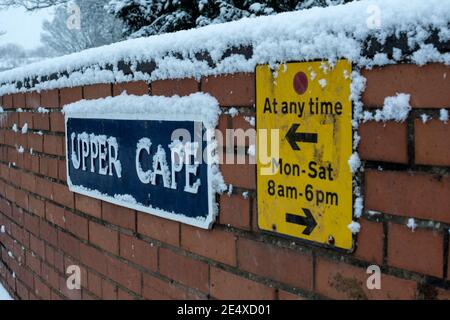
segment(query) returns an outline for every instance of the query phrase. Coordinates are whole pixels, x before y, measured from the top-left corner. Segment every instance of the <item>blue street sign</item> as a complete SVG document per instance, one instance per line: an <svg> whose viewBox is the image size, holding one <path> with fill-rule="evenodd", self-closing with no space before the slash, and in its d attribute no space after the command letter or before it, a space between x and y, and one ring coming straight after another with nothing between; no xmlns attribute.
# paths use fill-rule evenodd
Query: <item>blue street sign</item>
<svg viewBox="0 0 450 320"><path fill-rule="evenodd" d="M123 206L203 228L210 228L216 212L215 195L212 189L212 167L204 157L204 152L208 145L208 133L202 121L175 115L171 116L166 115L160 120L153 116L147 119L143 116L105 116L101 118L93 116L85 117L66 115L66 143L68 184L71 191Z"/></svg>

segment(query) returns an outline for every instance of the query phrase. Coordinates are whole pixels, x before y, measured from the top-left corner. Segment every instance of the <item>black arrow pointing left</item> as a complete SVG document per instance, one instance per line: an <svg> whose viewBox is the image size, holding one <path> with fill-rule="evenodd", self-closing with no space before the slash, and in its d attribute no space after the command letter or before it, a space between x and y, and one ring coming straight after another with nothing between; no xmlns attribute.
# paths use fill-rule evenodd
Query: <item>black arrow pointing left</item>
<svg viewBox="0 0 450 320"><path fill-rule="evenodd" d="M306 235L310 235L317 225L317 223L314 217L309 209L303 208L302 207L303 213L304 211L305 216L301 216L293 214L287 213L286 214L286 222L301 225L306 227L302 233Z"/></svg>
<svg viewBox="0 0 450 320"><path fill-rule="evenodd" d="M317 143L318 139L318 135L315 133L307 133L297 132L298 127L299 129L300 124L294 123L289 130L286 135L285 138L291 146L292 150L300 150L299 145L298 147L298 142L311 143Z"/></svg>

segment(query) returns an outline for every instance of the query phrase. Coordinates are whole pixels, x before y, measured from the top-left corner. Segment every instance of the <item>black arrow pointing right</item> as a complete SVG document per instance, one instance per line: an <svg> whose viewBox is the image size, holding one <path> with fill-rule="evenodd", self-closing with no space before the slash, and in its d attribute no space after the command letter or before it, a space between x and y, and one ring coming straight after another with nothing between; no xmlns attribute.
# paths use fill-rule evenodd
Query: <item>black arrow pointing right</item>
<svg viewBox="0 0 450 320"><path fill-rule="evenodd" d="M302 207L303 213L304 211L305 216L301 216L288 213L286 213L286 222L301 225L306 227L303 232L303 234L308 235L310 235L317 225L317 223L314 217L309 209L303 208Z"/></svg>
<svg viewBox="0 0 450 320"><path fill-rule="evenodd" d="M299 128L300 124L294 123L291 127L287 133L285 137L288 142L291 146L293 150L300 150L299 146L298 146L297 142L313 143L317 143L318 139L318 135L315 133L298 133L297 130Z"/></svg>

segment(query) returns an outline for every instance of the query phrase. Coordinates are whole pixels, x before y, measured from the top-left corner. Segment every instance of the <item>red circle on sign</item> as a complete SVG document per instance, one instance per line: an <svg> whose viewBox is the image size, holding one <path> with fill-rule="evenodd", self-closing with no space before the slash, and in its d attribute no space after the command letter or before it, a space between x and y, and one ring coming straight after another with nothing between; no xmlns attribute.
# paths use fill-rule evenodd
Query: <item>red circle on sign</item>
<svg viewBox="0 0 450 320"><path fill-rule="evenodd" d="M298 72L294 77L293 81L293 85L294 89L297 93L301 95L305 93L307 89L308 85L308 80L306 74L303 72Z"/></svg>

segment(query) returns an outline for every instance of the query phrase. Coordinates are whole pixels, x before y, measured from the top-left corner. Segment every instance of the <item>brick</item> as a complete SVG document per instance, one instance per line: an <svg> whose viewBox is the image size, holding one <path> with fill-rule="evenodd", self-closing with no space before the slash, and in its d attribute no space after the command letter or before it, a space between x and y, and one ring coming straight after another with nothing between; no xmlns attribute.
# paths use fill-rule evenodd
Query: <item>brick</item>
<svg viewBox="0 0 450 320"><path fill-rule="evenodd" d="M414 120L414 130L415 134L414 138L415 148L415 160L416 164L445 166L450 166L450 122L445 123L439 120L431 120L424 123L419 119Z"/></svg>
<svg viewBox="0 0 450 320"><path fill-rule="evenodd" d="M25 191L18 189L16 189L15 194L15 201L17 205L26 210L28 210L28 195Z"/></svg>
<svg viewBox="0 0 450 320"><path fill-rule="evenodd" d="M220 195L220 223L226 225L230 225L237 228L246 230L250 230L250 214L251 216L250 207L250 199L244 199L242 195Z"/></svg>
<svg viewBox="0 0 450 320"><path fill-rule="evenodd" d="M44 135L44 152L48 154L61 156L65 156L64 148L64 139L62 136L48 135Z"/></svg>
<svg viewBox="0 0 450 320"><path fill-rule="evenodd" d="M89 242L105 250L113 253L119 255L119 239L118 232L114 230L108 228L102 225L89 221Z"/></svg>
<svg viewBox="0 0 450 320"><path fill-rule="evenodd" d="M50 130L50 117L48 113L36 113L38 114L33 114L33 129L38 130L42 130L46 131Z"/></svg>
<svg viewBox="0 0 450 320"><path fill-rule="evenodd" d="M39 93L35 92L30 92L25 94L26 106L28 108L36 108L40 107L41 103L41 97Z"/></svg>
<svg viewBox="0 0 450 320"><path fill-rule="evenodd" d="M5 195L6 199L13 203L14 201L15 203L15 192L16 192L14 187L10 185L6 185L5 188Z"/></svg>
<svg viewBox="0 0 450 320"><path fill-rule="evenodd" d="M359 222L361 226L361 230L357 235L356 250L354 254L357 258L367 261L377 263L375 264L381 265L383 262L383 247L384 239L383 224L366 220L367 219L360 219Z"/></svg>
<svg viewBox="0 0 450 320"><path fill-rule="evenodd" d="M66 207L73 208L75 208L75 204L74 193L72 193L69 189L67 185L65 185L58 183L53 183L52 186L52 199L56 202Z"/></svg>
<svg viewBox="0 0 450 320"><path fill-rule="evenodd" d="M44 259L47 264L51 266L54 266L55 262L55 249L53 249L50 245L46 244L45 247L45 259Z"/></svg>
<svg viewBox="0 0 450 320"><path fill-rule="evenodd" d="M53 90L42 91L41 94L41 106L45 108L58 108L59 106L59 90L57 89Z"/></svg>
<svg viewBox="0 0 450 320"><path fill-rule="evenodd" d="M117 300L117 286L108 281L104 279L103 278L101 282L102 288L102 299L107 300Z"/></svg>
<svg viewBox="0 0 450 320"><path fill-rule="evenodd" d="M141 294L141 273L137 270L131 267L127 264L114 258L107 256L106 261L107 274L106 275L116 282L120 284L126 288L138 294Z"/></svg>
<svg viewBox="0 0 450 320"><path fill-rule="evenodd" d="M14 110L10 110L11 112L6 113L6 123L3 124L7 126L3 126L6 128L12 128L13 125L18 123L19 121L19 113ZM4 107L6 108L5 105Z"/></svg>
<svg viewBox="0 0 450 320"><path fill-rule="evenodd" d="M41 263L37 256L33 253L31 251L27 251L26 254L26 265L34 272L38 274L42 273L41 272Z"/></svg>
<svg viewBox="0 0 450 320"><path fill-rule="evenodd" d="M151 238L170 244L177 246L179 245L180 224L177 222L164 219L144 213L138 212L137 215L137 231L142 234Z"/></svg>
<svg viewBox="0 0 450 320"><path fill-rule="evenodd" d="M63 181L65 182L67 179L67 172L66 161L64 160L60 160L58 163L58 178Z"/></svg>
<svg viewBox="0 0 450 320"><path fill-rule="evenodd" d="M59 291L66 299L71 300L80 300L81 298L81 290L76 290L78 289L72 290L67 287L67 279L65 276L59 278Z"/></svg>
<svg viewBox="0 0 450 320"><path fill-rule="evenodd" d="M80 259L80 241L76 238L60 230L57 231L58 235L58 247L70 256L76 259Z"/></svg>
<svg viewBox="0 0 450 320"><path fill-rule="evenodd" d="M55 132L65 132L65 124L64 115L60 112L53 112L51 113L50 114L50 126L52 131Z"/></svg>
<svg viewBox="0 0 450 320"><path fill-rule="evenodd" d="M207 264L191 258L177 254L167 249L161 248L160 250L159 263L160 273L165 276L189 287L197 289L203 292L208 292L209 279L209 268Z"/></svg>
<svg viewBox="0 0 450 320"><path fill-rule="evenodd" d="M81 300L87 300L85 301L93 300L97 300L98 298L91 294L91 293L84 289L82 289L81 292Z"/></svg>
<svg viewBox="0 0 450 320"><path fill-rule="evenodd" d="M367 170L365 180L365 210L373 210L403 216L414 217L422 219L446 222L450 223L450 184L450 177L413 172L405 172L383 171Z"/></svg>
<svg viewBox="0 0 450 320"><path fill-rule="evenodd" d="M256 131L254 127L250 125L250 123L245 119L248 117L253 117L256 115L239 114L231 118L232 124L232 130L228 130L226 138L227 146L232 147L236 146L241 147L247 147L250 145L256 145Z"/></svg>
<svg viewBox="0 0 450 320"><path fill-rule="evenodd" d="M201 83L202 91L210 94L216 98L219 102L220 106L228 106L232 107L239 106L239 107L246 106L253 106L255 102L255 84L254 73L238 73L222 76L211 76L202 78Z"/></svg>
<svg viewBox="0 0 450 320"><path fill-rule="evenodd" d="M41 266L42 272L42 278L53 288L57 290L58 290L59 286L59 277L57 272L53 269L44 263L43 262Z"/></svg>
<svg viewBox="0 0 450 320"><path fill-rule="evenodd" d="M131 230L136 231L136 213L134 210L112 204L111 203L103 202L102 205L102 219L112 224Z"/></svg>
<svg viewBox="0 0 450 320"><path fill-rule="evenodd" d="M294 251L276 247L262 243L242 238L238 240L238 253L239 269L268 278L294 286L308 290L312 290L313 278L313 267L312 256L308 254L295 252Z"/></svg>
<svg viewBox="0 0 450 320"><path fill-rule="evenodd" d="M26 213L24 213L24 227L30 232L36 235L39 235L39 221L40 221L38 216L36 216Z"/></svg>
<svg viewBox="0 0 450 320"><path fill-rule="evenodd" d="M143 279L143 290L142 294L145 299L156 300L170 300L174 299L181 300L191 300L197 298L193 294L171 282L171 283L167 282L156 277L150 275L144 274Z"/></svg>
<svg viewBox="0 0 450 320"><path fill-rule="evenodd" d="M341 299L364 300L368 299L385 300L408 300L416 298L416 293L417 285L414 281L397 278L386 274L381 274L381 289L368 289L366 284L367 280L370 275L366 273L365 269L349 265L342 262L336 262L319 257L316 262L315 277L315 287L316 292L328 298L337 299Z"/></svg>
<svg viewBox="0 0 450 320"><path fill-rule="evenodd" d="M89 85L84 87L84 98L87 99L97 99L107 97L112 95L112 88L111 84L97 84L93 85Z"/></svg>
<svg viewBox="0 0 450 320"><path fill-rule="evenodd" d="M82 243L80 247L80 256L81 262L90 268L104 275L107 275L107 262L105 253L99 250L87 245Z"/></svg>
<svg viewBox="0 0 450 320"><path fill-rule="evenodd" d="M10 146L14 146L16 143L16 138L17 134L12 131L7 130L7 131L4 132L5 136L5 143Z"/></svg>
<svg viewBox="0 0 450 320"><path fill-rule="evenodd" d="M101 201L99 200L88 197L82 195L76 194L75 197L75 205L76 209L92 216L99 218L101 218Z"/></svg>
<svg viewBox="0 0 450 320"><path fill-rule="evenodd" d="M48 199L52 199L53 185L53 183L46 179L38 177L36 177L36 185L40 187L38 188L36 188L36 193L39 195Z"/></svg>
<svg viewBox="0 0 450 320"><path fill-rule="evenodd" d="M278 300L305 300L305 298L301 296L288 292L284 290L279 290L278 295Z"/></svg>
<svg viewBox="0 0 450 320"><path fill-rule="evenodd" d="M446 290L445 289L437 288L436 289L436 298L439 300L450 300L450 288Z"/></svg>
<svg viewBox="0 0 450 320"><path fill-rule="evenodd" d="M0 167L1 173L1 177L6 180L9 180L9 175L10 169L7 165L1 164Z"/></svg>
<svg viewBox="0 0 450 320"><path fill-rule="evenodd" d="M217 143L218 141L218 146L223 147L225 146L226 140L226 129L227 131L229 125L228 124L230 118L231 117L225 114L221 114L219 117L219 121L215 132Z"/></svg>
<svg viewBox="0 0 450 320"><path fill-rule="evenodd" d="M113 85L113 95L116 96L121 94L125 92L130 95L145 95L149 93L149 87L147 83L143 81L138 81L134 82L118 83Z"/></svg>
<svg viewBox="0 0 450 320"><path fill-rule="evenodd" d="M32 134L32 133L27 135L28 140L28 144L29 148L33 149L34 151L41 152L43 151L43 136L36 134Z"/></svg>
<svg viewBox="0 0 450 320"><path fill-rule="evenodd" d="M6 95L4 96L3 97L3 106L6 108L4 109L9 109L13 108L13 99L12 95Z"/></svg>
<svg viewBox="0 0 450 320"><path fill-rule="evenodd" d="M171 79L167 80L158 80L151 83L151 89L152 95L171 96L175 95L182 96L186 96L190 94L198 91L199 87L199 83L194 79Z"/></svg>
<svg viewBox="0 0 450 320"><path fill-rule="evenodd" d="M211 284L210 293L212 297L225 300L270 300L275 299L275 289L245 278L238 276L217 268L213 267L211 269Z"/></svg>
<svg viewBox="0 0 450 320"><path fill-rule="evenodd" d="M416 229L414 232L406 226L390 223L388 235L388 264L395 267L435 276L438 277L443 277L443 235L439 233L423 229Z"/></svg>
<svg viewBox="0 0 450 320"><path fill-rule="evenodd" d="M249 157L247 156L236 156L235 160L230 163L224 163L228 161L221 162L220 169L224 178L225 182L234 186L252 190L256 189L256 164L250 164Z"/></svg>
<svg viewBox="0 0 450 320"><path fill-rule="evenodd" d="M25 94L21 93L17 93L19 94L13 94L13 104L14 108L24 108L26 107L25 102Z"/></svg>
<svg viewBox="0 0 450 320"><path fill-rule="evenodd" d="M385 97L392 96L399 92L411 94L410 105L415 108L444 108L450 106L450 96L447 91L450 86L450 78L446 76L450 71L450 67L440 64L433 63L423 66L419 66L412 64L400 64L376 68L369 70L362 70L362 74L367 80L366 88L362 96L362 102L367 106L383 106Z"/></svg>
<svg viewBox="0 0 450 320"><path fill-rule="evenodd" d="M0 209L1 213L2 213L8 216L11 216L12 212L12 208L9 202L3 199L0 199Z"/></svg>
<svg viewBox="0 0 450 320"><path fill-rule="evenodd" d="M99 297L103 296L102 295L102 279L97 275L89 271L88 274L88 287L89 291L90 291Z"/></svg>
<svg viewBox="0 0 450 320"><path fill-rule="evenodd" d="M64 268L64 255L63 253L59 251L55 251L54 258L54 265L55 269L59 271L59 273L66 273L66 271Z"/></svg>
<svg viewBox="0 0 450 320"><path fill-rule="evenodd" d="M215 229L211 230L206 230L200 229L186 225L181 225L181 246L190 251L209 258L226 264L236 266L236 240L234 234Z"/></svg>
<svg viewBox="0 0 450 320"><path fill-rule="evenodd" d="M386 122L387 123L371 121L360 125L358 132L361 138L358 151L361 159L366 160L378 161L408 164L408 150L407 127L406 123Z"/></svg>
<svg viewBox="0 0 450 320"><path fill-rule="evenodd" d="M120 288L118 288L118 300L135 300L134 296L133 296L127 292L123 290Z"/></svg>
<svg viewBox="0 0 450 320"><path fill-rule="evenodd" d="M50 292L50 288L45 284L37 277L35 277L35 288L34 292L36 296L44 300L50 300L51 297Z"/></svg>
<svg viewBox="0 0 450 320"><path fill-rule="evenodd" d="M85 218L72 213L72 212L65 210L64 212L65 224L65 228L70 232L79 238L86 240L88 240L88 220Z"/></svg>
<svg viewBox="0 0 450 320"><path fill-rule="evenodd" d="M62 107L68 104L82 100L82 87L75 87L71 88L66 88L60 89L60 107Z"/></svg>
<svg viewBox="0 0 450 320"><path fill-rule="evenodd" d="M16 284L17 294L21 300L29 300L29 292L25 285L24 285L19 281L17 281Z"/></svg>
<svg viewBox="0 0 450 320"><path fill-rule="evenodd" d="M20 183L23 189L27 190L31 192L35 192L36 182L35 176L24 172L21 173L21 178Z"/></svg>
<svg viewBox="0 0 450 320"><path fill-rule="evenodd" d="M54 203L48 202L47 202L45 206L45 218L50 222L59 226L62 228L66 227L65 226L65 218L64 216L65 212L64 208L61 207L53 204Z"/></svg>
<svg viewBox="0 0 450 320"><path fill-rule="evenodd" d="M151 244L127 235L120 233L120 256L132 262L152 271L156 271L158 258L157 247L153 244Z"/></svg>
<svg viewBox="0 0 450 320"><path fill-rule="evenodd" d="M22 112L20 113L19 114L19 122L18 124L20 128L24 128L22 127L26 124L28 125L28 129L33 129L33 113L29 112Z"/></svg>
<svg viewBox="0 0 450 320"><path fill-rule="evenodd" d="M57 230L52 226L48 223L44 221L40 221L40 238L53 245L53 246L57 246Z"/></svg>
<svg viewBox="0 0 450 320"><path fill-rule="evenodd" d="M41 157L39 163L39 173L42 175L47 176L53 178L57 178L58 176L58 158Z"/></svg>

